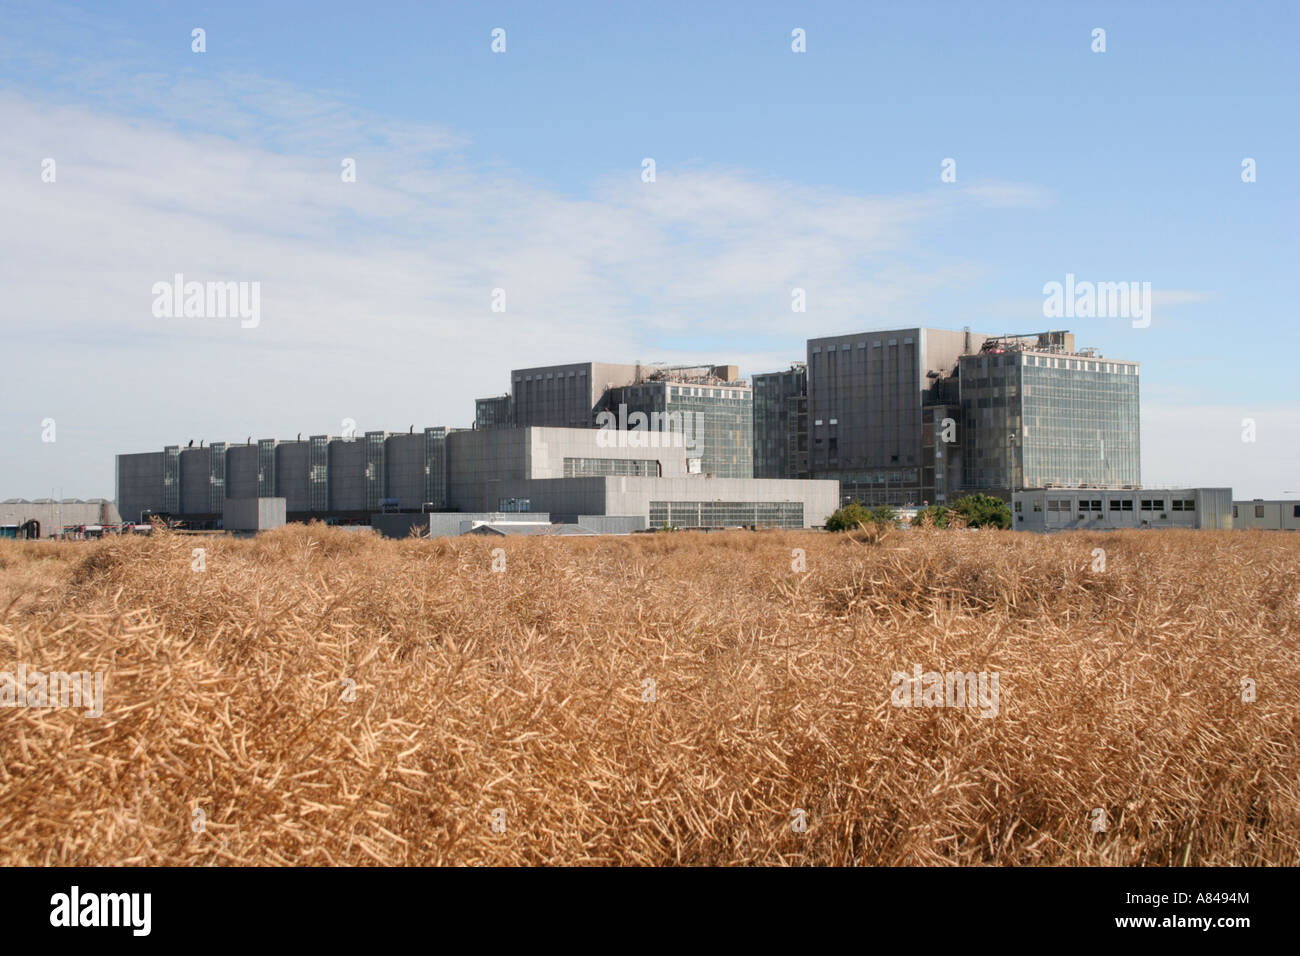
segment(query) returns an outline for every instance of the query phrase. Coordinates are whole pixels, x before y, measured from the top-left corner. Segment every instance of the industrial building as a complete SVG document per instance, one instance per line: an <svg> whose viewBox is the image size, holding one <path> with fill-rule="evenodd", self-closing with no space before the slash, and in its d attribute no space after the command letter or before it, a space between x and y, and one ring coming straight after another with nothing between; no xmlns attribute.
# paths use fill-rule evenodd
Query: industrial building
<svg viewBox="0 0 1300 956"><path fill-rule="evenodd" d="M1066 332L1050 332L1032 336L1012 336L987 339L976 354L962 355L958 363L963 455L962 485L967 489L1002 494L1015 489L1059 486L1121 488L1140 487L1139 363L1105 358L1090 350L1075 351L1074 336Z"/></svg>
<svg viewBox="0 0 1300 956"><path fill-rule="evenodd" d="M595 428L597 414L609 408L610 391L618 386L635 383L638 375L639 366L587 362L512 370L511 375L511 391L512 407L509 424L521 427L537 426L548 427Z"/></svg>
<svg viewBox="0 0 1300 956"><path fill-rule="evenodd" d="M400 434L377 431L354 436L166 446L163 451L117 456L117 504L127 522L160 516L202 529L237 523L253 530L289 520L371 525L387 534L621 533L659 527L818 527L845 501L912 507L980 491L1012 501L1016 529L1152 527L1230 527L1246 506L1266 526L1293 527L1300 521L1300 503L1286 516L1280 503L1231 503L1231 489L1141 490L1138 364L1078 348L1068 330L1004 336L916 327L809 339L805 362L743 382L736 366L578 363L511 370L511 391L476 401L473 429L432 428Z"/></svg>
<svg viewBox="0 0 1300 956"><path fill-rule="evenodd" d="M1300 501L1290 500L1274 500L1255 499L1247 501L1234 501L1232 505L1233 527L1239 529L1290 530L1300 530Z"/></svg>
<svg viewBox="0 0 1300 956"><path fill-rule="evenodd" d="M51 498L33 499L12 498L0 502L0 528L4 528L36 530L40 538L56 537L64 533L79 534L78 529L112 527L119 525L122 521L115 503L106 499L55 499ZM35 529L30 524L36 522Z"/></svg>
<svg viewBox="0 0 1300 956"><path fill-rule="evenodd" d="M670 416L683 423L698 452L700 474L717 478L751 479L754 474L753 429L753 394L750 385L739 380L739 368L734 366L655 368L640 373L633 384L615 387L610 392L611 414L626 415L629 420L639 413L652 422Z"/></svg>
<svg viewBox="0 0 1300 956"><path fill-rule="evenodd" d="M226 499L283 497L288 521L302 521L325 515L343 523L366 523L386 499L394 499L403 510L446 510L446 440L450 429L439 427L399 434L372 431L357 439L319 435L287 441L265 439L230 445L220 442L194 447L167 446L160 452L118 455L116 462L116 501L125 521L146 521L152 515L184 519L190 528L216 528L221 521Z"/></svg>
<svg viewBox="0 0 1300 956"><path fill-rule="evenodd" d="M1076 530L1109 530L1123 528L1183 528L1231 530L1234 526L1231 488L1147 489L1101 489L1051 488L1017 491L1012 495L1013 529L1031 531Z"/></svg>
<svg viewBox="0 0 1300 956"><path fill-rule="evenodd" d="M596 428L513 427L466 430L431 428L401 436L372 431L357 439L318 436L286 442L266 440L231 446L220 442L201 448L170 446L162 451L117 456L117 497L130 521L153 516L182 521L190 528L221 528L228 500L284 498L286 519L378 525L402 520L379 515L415 515L417 525L430 513L504 514L545 513L558 523L596 523L612 518L627 519L604 527L725 527L820 527L838 504L837 482L719 478L698 472L689 436L674 432ZM251 505L243 505L239 514L261 514Z"/></svg>
<svg viewBox="0 0 1300 956"><path fill-rule="evenodd" d="M809 473L814 477L840 480L842 498L872 505L936 501L935 488L923 481L923 408L943 403L949 396L943 380L952 374L960 356L976 352L988 336L976 333L920 328L814 338L807 341L807 389L809 442Z"/></svg>
<svg viewBox="0 0 1300 956"><path fill-rule="evenodd" d="M749 384L740 380L737 365L670 366L659 364L621 365L590 362L512 370L512 392L506 395L476 400L476 428L523 427L597 428L611 415L621 428L656 428L652 423L669 416L685 426L697 444L698 473L719 478L749 478L754 476L753 433L753 394Z"/></svg>

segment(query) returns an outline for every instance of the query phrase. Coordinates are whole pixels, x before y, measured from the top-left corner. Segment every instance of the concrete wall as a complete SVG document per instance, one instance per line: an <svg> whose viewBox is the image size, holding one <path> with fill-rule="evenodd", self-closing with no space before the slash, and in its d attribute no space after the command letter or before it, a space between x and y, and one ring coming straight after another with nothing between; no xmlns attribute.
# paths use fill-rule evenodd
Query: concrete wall
<svg viewBox="0 0 1300 956"><path fill-rule="evenodd" d="M286 522L286 503L284 497L251 497L249 498L227 498L224 503L223 514L223 529L229 531L261 531L283 526Z"/></svg>
<svg viewBox="0 0 1300 956"><path fill-rule="evenodd" d="M548 512L535 512L526 514L490 512L439 512L426 514L376 514L371 516L371 527L385 537L399 539L409 537L415 528L422 535L433 537L457 536L471 529L476 522L509 522L522 520L534 523L546 523L552 519Z"/></svg>
<svg viewBox="0 0 1300 956"><path fill-rule="evenodd" d="M181 448L180 453L180 514L211 514L210 449L205 448Z"/></svg>
<svg viewBox="0 0 1300 956"><path fill-rule="evenodd" d="M235 499L256 498L258 494L257 478L258 470L258 448L256 444L250 445L230 446L227 453L226 474L226 497Z"/></svg>
<svg viewBox="0 0 1300 956"><path fill-rule="evenodd" d="M160 510L161 506L163 471L163 452L158 451L133 454L116 455L116 482L115 497L118 510L124 521L138 522L144 509Z"/></svg>
<svg viewBox="0 0 1300 956"><path fill-rule="evenodd" d="M520 426L537 426L583 428L593 426L596 409L602 407L605 389L634 382L637 366L587 362L512 370L511 377L514 423Z"/></svg>
<svg viewBox="0 0 1300 956"><path fill-rule="evenodd" d="M308 478L310 461L310 450L307 441L289 441L280 443L276 448L276 491L278 496L286 498L286 506L289 513L310 511L310 491Z"/></svg>
<svg viewBox="0 0 1300 956"><path fill-rule="evenodd" d="M1258 500L1233 501L1233 527L1238 529L1300 530L1300 501L1294 500Z"/></svg>
<svg viewBox="0 0 1300 956"><path fill-rule="evenodd" d="M622 477L511 480L500 484L504 496L529 498L533 508L559 515L601 515L634 516L650 521L650 506L653 501L693 502L801 502L803 506L803 527L820 527L838 506L839 487L836 481L761 479L714 479L693 476L669 479Z"/></svg>
<svg viewBox="0 0 1300 956"><path fill-rule="evenodd" d="M595 429L543 428L504 428L459 432L448 435L449 479L448 506L462 512L498 510L502 498L528 496L517 492L521 483L534 479L564 479L566 458L591 459L656 460L665 477L686 475L686 450L680 447L680 436L649 433L641 436L648 443L658 442L662 447L641 447L629 433L605 432ZM559 508L532 502L532 508L559 511L569 514L604 513L602 486L576 484L563 493ZM583 478L567 479L579 483Z"/></svg>
<svg viewBox="0 0 1300 956"><path fill-rule="evenodd" d="M329 509L336 511L364 511L368 508L366 470L368 461L366 441L362 438L348 441L331 441L329 445Z"/></svg>
<svg viewBox="0 0 1300 956"><path fill-rule="evenodd" d="M577 515L574 523L587 530L602 534L626 534L646 530L648 526L648 519L638 515Z"/></svg>
<svg viewBox="0 0 1300 956"><path fill-rule="evenodd" d="M423 503L425 490L425 438L423 432L412 434L390 436L385 441L387 487L383 497L398 499L398 508L418 510Z"/></svg>

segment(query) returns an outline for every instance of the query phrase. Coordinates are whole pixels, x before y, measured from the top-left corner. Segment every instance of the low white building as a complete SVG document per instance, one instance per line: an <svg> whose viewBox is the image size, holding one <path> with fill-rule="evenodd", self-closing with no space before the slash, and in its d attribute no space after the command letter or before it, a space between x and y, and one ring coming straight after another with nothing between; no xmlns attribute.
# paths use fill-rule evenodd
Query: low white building
<svg viewBox="0 0 1300 956"><path fill-rule="evenodd" d="M1234 501L1232 506L1233 518L1233 527L1238 529L1291 530L1300 530L1300 501L1292 500L1272 500L1254 499L1249 501Z"/></svg>
<svg viewBox="0 0 1300 956"><path fill-rule="evenodd" d="M1049 488L1018 491L1012 495L1013 530L1042 531L1071 530L1103 530L1123 528L1183 528L1231 530L1234 526L1231 488L1147 489L1126 490Z"/></svg>

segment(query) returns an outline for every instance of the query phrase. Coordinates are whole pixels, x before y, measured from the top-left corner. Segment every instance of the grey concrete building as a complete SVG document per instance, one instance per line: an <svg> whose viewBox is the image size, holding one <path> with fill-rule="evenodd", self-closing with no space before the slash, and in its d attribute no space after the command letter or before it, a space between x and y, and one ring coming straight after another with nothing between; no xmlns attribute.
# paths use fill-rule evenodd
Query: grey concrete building
<svg viewBox="0 0 1300 956"><path fill-rule="evenodd" d="M608 406L608 394L611 389L636 382L639 366L586 362L512 370L511 375L513 409L512 424L523 427L533 426L583 428L594 427L597 414Z"/></svg>
<svg viewBox="0 0 1300 956"><path fill-rule="evenodd" d="M272 497L251 497L247 498L226 498L223 508L223 528L228 531L233 531L253 533L283 526L287 520L286 503L284 498Z"/></svg>
<svg viewBox="0 0 1300 956"><path fill-rule="evenodd" d="M909 328L809 339L807 344L809 471L814 477L839 479L842 498L870 504L903 504L919 502L928 496L923 480L923 407L941 401L940 382L950 374L960 356L977 351L987 336L978 333L920 328Z"/></svg>
<svg viewBox="0 0 1300 956"><path fill-rule="evenodd" d="M807 369L801 361L785 371L754 375L752 380L753 396L753 444L754 476L761 478L808 478L808 426Z"/></svg>
<svg viewBox="0 0 1300 956"><path fill-rule="evenodd" d="M1012 495L1013 529L1033 531L1078 530L1102 530L1122 528L1168 528L1173 527L1229 530L1233 528L1232 493L1231 488L1143 489L1098 489L1052 488L1017 491Z"/></svg>
<svg viewBox="0 0 1300 956"><path fill-rule="evenodd" d="M820 525L833 509L838 486L833 482L709 478L691 466L699 452L682 432L598 428L511 428L460 430L432 428L403 435L374 432L352 439L312 436L309 440L178 449L117 456L118 498L134 511L183 520L191 528L222 528L227 502L281 497L288 521L319 519L339 523L404 522L423 512L442 511L483 514L554 512L563 523L578 523L585 516L590 530L633 529L651 522L681 526L737 525L799 527Z"/></svg>
<svg viewBox="0 0 1300 956"><path fill-rule="evenodd" d="M533 480L597 478L611 476L686 477L688 453L683 436L666 432L637 432L584 428L516 428L463 431L452 435L448 442L449 475L448 504L452 510L464 512L506 512L552 510L531 501L522 484ZM581 513L606 514L604 510L563 509L569 516Z"/></svg>
<svg viewBox="0 0 1300 956"><path fill-rule="evenodd" d="M1292 500L1275 500L1253 499L1232 502L1233 528L1240 529L1284 530L1295 531L1300 530L1300 501Z"/></svg>
<svg viewBox="0 0 1300 956"><path fill-rule="evenodd" d="M221 525L226 500L283 497L288 520L301 521L316 518L362 522L384 507L418 512L447 509L446 439L451 429L437 427L401 434L373 431L351 439L321 435L287 441L268 439L231 446L220 443L198 448L169 446L163 451L116 456L116 499L126 521L143 521L151 515L182 520L191 528L215 528Z"/></svg>
<svg viewBox="0 0 1300 956"><path fill-rule="evenodd" d="M595 429L528 428L460 432L449 439L450 476L449 499L454 508L468 512L546 512L556 521L578 523L580 516L623 516L645 519L650 526L701 527L741 526L820 527L837 506L838 484L833 481L809 481L712 478L690 472L691 450L679 434Z"/></svg>

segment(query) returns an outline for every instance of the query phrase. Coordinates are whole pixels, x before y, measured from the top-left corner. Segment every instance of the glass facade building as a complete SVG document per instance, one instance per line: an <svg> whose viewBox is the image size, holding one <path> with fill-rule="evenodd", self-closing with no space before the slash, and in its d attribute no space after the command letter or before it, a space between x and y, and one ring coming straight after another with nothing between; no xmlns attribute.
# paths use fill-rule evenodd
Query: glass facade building
<svg viewBox="0 0 1300 956"><path fill-rule="evenodd" d="M476 399L475 428L481 428L507 426L513 423L512 402L510 394L500 396Z"/></svg>
<svg viewBox="0 0 1300 956"><path fill-rule="evenodd" d="M1135 363L1076 353L1042 352L1012 349L962 357L959 370L963 435L963 484L970 489L1003 491L1014 488L1075 487L1132 488L1140 485L1139 366Z"/></svg>
<svg viewBox="0 0 1300 956"><path fill-rule="evenodd" d="M685 424L685 434L693 440L695 452L688 451L688 457L699 457L701 474L724 478L754 478L753 429L753 390L746 385L678 382L667 380L642 383L613 389L609 405L621 414L625 405L627 417L639 412L647 417L671 415Z"/></svg>
<svg viewBox="0 0 1300 956"><path fill-rule="evenodd" d="M754 429L753 446L755 478L808 478L807 440L807 370L801 363L786 371L757 375L753 377Z"/></svg>

